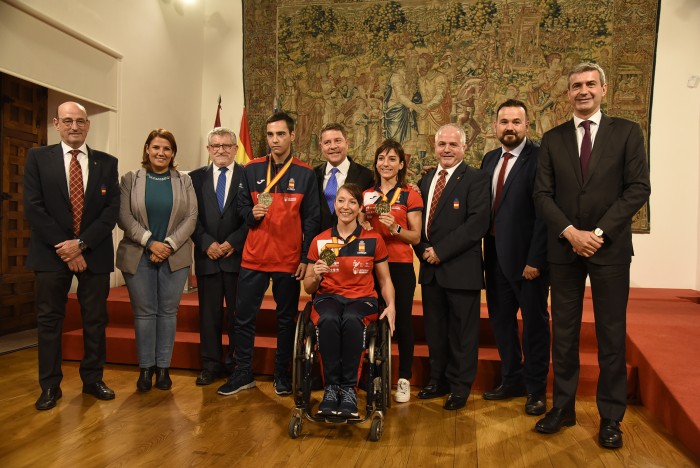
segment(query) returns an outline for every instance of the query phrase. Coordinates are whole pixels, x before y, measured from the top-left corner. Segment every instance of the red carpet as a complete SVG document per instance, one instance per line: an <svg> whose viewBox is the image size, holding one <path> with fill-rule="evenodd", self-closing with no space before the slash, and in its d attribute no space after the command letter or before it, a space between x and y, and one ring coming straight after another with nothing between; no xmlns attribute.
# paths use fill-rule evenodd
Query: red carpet
<svg viewBox="0 0 700 468"><path fill-rule="evenodd" d="M632 289L630 293L627 330L628 391L630 398L640 400L658 420L684 443L696 456L700 456L700 402L697 397L700 380L700 298L700 292L691 290L649 289ZM133 322L128 295L125 287L111 289L109 301L110 324L107 333L107 361L113 363L136 364ZM172 362L173 368L200 369L197 293L183 294L178 317L178 329ZM581 366L579 395L594 395L598 374L594 320L590 295L586 296L581 335ZM272 374L276 341L276 325L273 300L266 296L258 318L254 370L257 374ZM480 391L490 388L499 382L500 363L486 312L486 305L482 304L480 332L479 366L474 388ZM79 360L82 356L82 332L78 305L75 296L71 295L64 327L63 354L66 360ZM429 366L423 327L421 301L415 301L413 310L416 344L412 384L420 386L427 382ZM399 356L394 345L394 360ZM394 380L398 377L394 365ZM302 297L301 308L306 300Z"/></svg>

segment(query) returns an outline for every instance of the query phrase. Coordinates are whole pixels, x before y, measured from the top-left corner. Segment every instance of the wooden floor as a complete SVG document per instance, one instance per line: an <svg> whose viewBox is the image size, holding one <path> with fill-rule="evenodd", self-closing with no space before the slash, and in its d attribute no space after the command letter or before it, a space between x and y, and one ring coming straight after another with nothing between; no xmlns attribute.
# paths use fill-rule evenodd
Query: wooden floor
<svg viewBox="0 0 700 468"><path fill-rule="evenodd" d="M487 402L478 395L472 395L465 411L444 412L441 400L423 401L417 399L414 387L411 402L390 408L382 438L377 444L367 440L368 424L348 426L305 423L300 439L292 440L286 434L293 403L290 397L275 396L269 377L258 377L258 387L230 397L217 396L216 389L221 381L204 388L194 386L195 371L172 371L174 389L140 394L135 391L136 367L109 365L104 379L116 392L117 400L104 402L82 395L77 362L64 363L63 397L54 410L37 412L32 406L39 393L36 378L36 348L0 356L0 467L57 466L96 467L127 466L252 466L260 468L274 466L412 466L557 467L598 466L681 467L698 465L686 449L649 418L643 407L629 407L623 426L625 447L616 451L603 450L596 443L598 419L595 403L592 399L580 400L577 411L578 425L551 436L544 436L532 431L536 418L526 416L522 410L523 398L507 402Z"/></svg>

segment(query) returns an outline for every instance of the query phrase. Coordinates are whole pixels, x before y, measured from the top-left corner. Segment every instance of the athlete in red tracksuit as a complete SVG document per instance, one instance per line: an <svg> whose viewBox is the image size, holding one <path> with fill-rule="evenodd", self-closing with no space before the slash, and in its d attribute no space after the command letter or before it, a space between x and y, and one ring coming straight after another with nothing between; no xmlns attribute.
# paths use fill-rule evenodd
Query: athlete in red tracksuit
<svg viewBox="0 0 700 468"><path fill-rule="evenodd" d="M271 151L269 155L255 159L246 165L239 192L239 213L250 227L243 253L238 286L237 311L234 322L234 329L236 369L225 384L217 390L219 394L230 395L255 386L252 371L252 363L257 315L265 292L271 279L278 324L274 384L276 394L283 395L292 393L287 369L293 353L294 319L297 312L300 290L300 281L305 275L309 244L319 230L320 216L319 194L314 172L311 167L292 156L291 144L294 139L294 121L288 114L279 112L267 119L267 141ZM272 200L266 207L265 197Z"/></svg>

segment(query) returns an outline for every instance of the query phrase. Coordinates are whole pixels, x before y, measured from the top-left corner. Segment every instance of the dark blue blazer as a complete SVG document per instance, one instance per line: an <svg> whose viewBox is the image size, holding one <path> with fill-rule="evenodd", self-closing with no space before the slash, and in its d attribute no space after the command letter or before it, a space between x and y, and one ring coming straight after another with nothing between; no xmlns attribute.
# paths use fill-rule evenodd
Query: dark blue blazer
<svg viewBox="0 0 700 468"><path fill-rule="evenodd" d="M495 226L495 248L500 267L507 278L513 281L522 279L523 268L527 265L543 271L547 268L547 228L543 220L537 217L533 196L539 147L528 139L523 150L516 160L505 181L498 209L492 220ZM483 158L481 168L489 174L491 181L502 152L501 147L488 153ZM485 248L485 261L488 265L494 253Z"/></svg>
<svg viewBox="0 0 700 468"><path fill-rule="evenodd" d="M230 272L239 272L242 253L248 229L237 209L238 201L238 191L244 168L239 163L235 163L229 192L225 201L223 214L219 209L213 181L213 165L204 166L189 173L197 197L198 207L198 215L196 227L191 237L195 245L194 255L195 259L195 275L215 274L221 271ZM206 254L208 248L215 242L222 243L226 241L235 249L233 254L227 258L212 260Z"/></svg>

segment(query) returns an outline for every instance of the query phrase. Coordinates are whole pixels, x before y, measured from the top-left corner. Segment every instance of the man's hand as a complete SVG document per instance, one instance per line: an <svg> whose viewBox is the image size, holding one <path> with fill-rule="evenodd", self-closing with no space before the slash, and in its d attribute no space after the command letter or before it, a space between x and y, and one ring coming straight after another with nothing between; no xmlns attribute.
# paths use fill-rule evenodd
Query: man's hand
<svg viewBox="0 0 700 468"><path fill-rule="evenodd" d="M433 247L427 247L422 256L423 260L427 261L429 263L434 265L438 265L440 262L440 260L435 251Z"/></svg>
<svg viewBox="0 0 700 468"><path fill-rule="evenodd" d="M256 221L258 221L262 219L266 214L268 210L268 207L260 204L255 204L252 210L252 212L253 216Z"/></svg>
<svg viewBox="0 0 700 468"><path fill-rule="evenodd" d="M81 254L67 262L68 267L71 272L78 273L85 271L87 267L84 257Z"/></svg>
<svg viewBox="0 0 700 468"><path fill-rule="evenodd" d="M225 253L223 249L222 250L222 245L217 242L213 242L208 248L206 252L208 257L212 260L216 260L226 255L225 254Z"/></svg>
<svg viewBox="0 0 700 468"><path fill-rule="evenodd" d="M380 320L386 317L388 321L390 328L391 335L393 335L395 328L395 314L396 314L394 306L387 306L383 311L379 318Z"/></svg>
<svg viewBox="0 0 700 468"><path fill-rule="evenodd" d="M306 272L307 264L302 262L303 263L300 263L294 275L295 279L299 280L303 280L304 277Z"/></svg>
<svg viewBox="0 0 700 468"><path fill-rule="evenodd" d="M224 253L223 258L227 258L231 256L234 253L235 249L227 242L229 241L224 241L224 243L220 244L221 249Z"/></svg>
<svg viewBox="0 0 700 468"><path fill-rule="evenodd" d="M533 280L540 276L540 270L536 268L526 265L525 267L522 275L525 280Z"/></svg>
<svg viewBox="0 0 700 468"><path fill-rule="evenodd" d="M69 262L77 257L82 255L82 251L81 251L78 243L78 239L71 239L62 242L53 246L57 249L56 252L59 256L64 262Z"/></svg>
<svg viewBox="0 0 700 468"><path fill-rule="evenodd" d="M564 231L563 235L570 243L574 252L584 257L590 257L595 254L604 242L603 238L595 235L592 231L581 231L572 226Z"/></svg>

